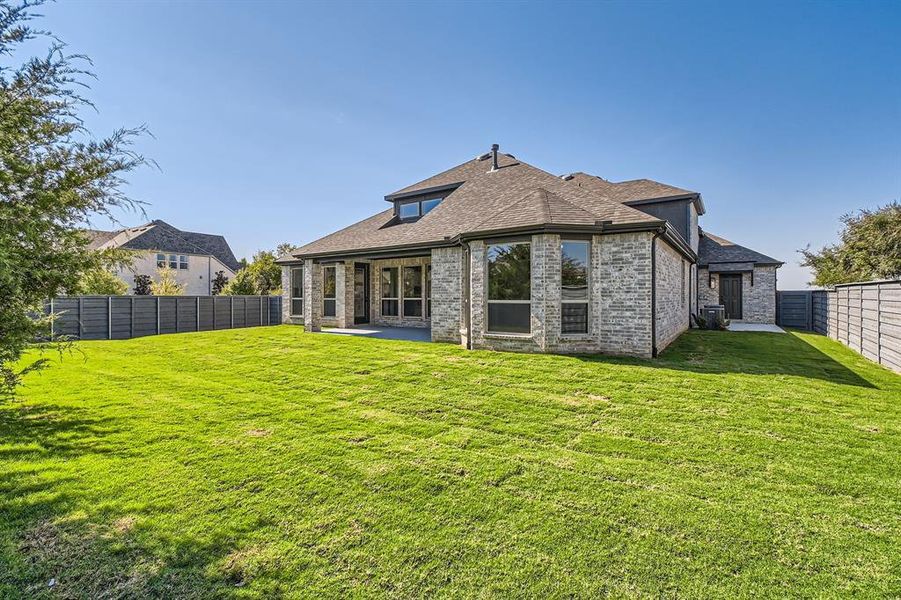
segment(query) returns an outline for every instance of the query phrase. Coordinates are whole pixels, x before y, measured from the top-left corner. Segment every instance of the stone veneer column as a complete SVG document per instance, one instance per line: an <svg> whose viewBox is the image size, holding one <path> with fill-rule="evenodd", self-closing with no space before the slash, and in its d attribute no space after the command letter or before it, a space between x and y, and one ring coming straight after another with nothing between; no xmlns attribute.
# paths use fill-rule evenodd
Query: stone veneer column
<svg viewBox="0 0 901 600"><path fill-rule="evenodd" d="M291 288L290 286L291 266L281 266L281 273L282 305L282 323L292 323L290 312L291 310Z"/></svg>
<svg viewBox="0 0 901 600"><path fill-rule="evenodd" d="M338 327L345 328L353 325L354 321L354 261L346 261L344 264L340 263L336 265L336 312Z"/></svg>
<svg viewBox="0 0 901 600"><path fill-rule="evenodd" d="M432 285L431 304L432 308L430 317L432 341L461 343L462 311L462 247L449 247L447 248L436 248L431 251Z"/></svg>
<svg viewBox="0 0 901 600"><path fill-rule="evenodd" d="M561 322L561 309L560 305L562 276L561 271L562 250L560 236L555 234L532 235L531 278L531 291L532 334L534 341L542 351L557 344L560 336Z"/></svg>
<svg viewBox="0 0 901 600"><path fill-rule="evenodd" d="M314 263L312 259L306 259L304 262L304 321L305 331L310 332L316 332L321 331L322 307L322 272L321 265Z"/></svg>

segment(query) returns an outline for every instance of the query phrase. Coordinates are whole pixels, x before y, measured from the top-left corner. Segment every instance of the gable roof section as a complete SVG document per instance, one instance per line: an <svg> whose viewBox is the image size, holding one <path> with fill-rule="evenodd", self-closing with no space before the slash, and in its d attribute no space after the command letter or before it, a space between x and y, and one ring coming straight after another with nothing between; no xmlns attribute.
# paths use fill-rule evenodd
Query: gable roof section
<svg viewBox="0 0 901 600"><path fill-rule="evenodd" d="M576 172L563 178L580 187L592 190L618 202L625 203L635 203L644 201L683 197L695 199L696 207L699 214L704 214L704 207L699 193L648 179L641 179L618 182L611 182L600 177L580 172Z"/></svg>
<svg viewBox="0 0 901 600"><path fill-rule="evenodd" d="M769 265L780 266L784 263L775 259L705 231L701 231L698 254L699 258L698 264L703 267L714 264L737 263L752 263L756 265Z"/></svg>
<svg viewBox="0 0 901 600"><path fill-rule="evenodd" d="M451 238L473 232L511 230L524 227L550 225L594 226L597 221L609 221L617 225L634 224L663 224L660 220L589 190L580 188L540 169L506 155L499 155L499 170L490 173L491 160L475 159L391 194L387 198L447 185L460 183L439 205L418 220L411 222L396 222L392 208L292 251L293 258L309 256L424 246L445 243Z"/></svg>
<svg viewBox="0 0 901 600"><path fill-rule="evenodd" d="M232 271L237 271L239 264L224 237L219 235L182 231L161 220L155 220L141 226L114 231L87 230L87 234L93 239L88 248L94 249L111 248L120 248L191 254L207 254L213 256Z"/></svg>

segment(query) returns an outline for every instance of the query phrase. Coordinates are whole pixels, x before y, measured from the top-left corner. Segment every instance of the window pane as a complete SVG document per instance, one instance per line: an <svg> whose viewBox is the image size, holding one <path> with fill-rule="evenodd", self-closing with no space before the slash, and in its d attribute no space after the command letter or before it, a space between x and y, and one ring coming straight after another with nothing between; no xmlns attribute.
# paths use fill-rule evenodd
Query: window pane
<svg viewBox="0 0 901 600"><path fill-rule="evenodd" d="M184 255L180 255L179 258L179 268L184 270L188 269L188 257Z"/></svg>
<svg viewBox="0 0 901 600"><path fill-rule="evenodd" d="M336 317L336 299L324 299L323 308L323 316L330 317Z"/></svg>
<svg viewBox="0 0 901 600"><path fill-rule="evenodd" d="M492 245L488 247L488 300L530 300L530 243L524 243L506 244Z"/></svg>
<svg viewBox="0 0 901 600"><path fill-rule="evenodd" d="M411 203L401 204L398 206L398 210L400 218L411 218L419 216L419 202L409 202Z"/></svg>
<svg viewBox="0 0 901 600"><path fill-rule="evenodd" d="M157 254L156 257L157 262L157 266L158 268L162 268L166 266L166 255L164 254Z"/></svg>
<svg viewBox="0 0 901 600"><path fill-rule="evenodd" d="M403 302L404 317L422 317L422 300L409 300L405 299Z"/></svg>
<svg viewBox="0 0 901 600"><path fill-rule="evenodd" d="M170 261L168 264L169 268L173 269L177 269L178 264L177 261Z"/></svg>
<svg viewBox="0 0 901 600"><path fill-rule="evenodd" d="M291 302L291 315L303 315L303 298L294 298Z"/></svg>
<svg viewBox="0 0 901 600"><path fill-rule="evenodd" d="M563 241L562 246L562 300L588 300L589 243L580 241Z"/></svg>
<svg viewBox="0 0 901 600"><path fill-rule="evenodd" d="M588 333L588 303L562 303L561 326L561 331L565 334Z"/></svg>
<svg viewBox="0 0 901 600"><path fill-rule="evenodd" d="M329 298L334 299L336 296L336 267L326 267L323 270L324 281L323 279L323 294L324 298Z"/></svg>
<svg viewBox="0 0 901 600"><path fill-rule="evenodd" d="M382 300L381 307L381 312L382 316L398 316L398 300Z"/></svg>
<svg viewBox="0 0 901 600"><path fill-rule="evenodd" d="M382 283L381 296L385 298L398 298L398 286L397 275L398 271L396 267L394 268L382 268Z"/></svg>
<svg viewBox="0 0 901 600"><path fill-rule="evenodd" d="M303 298L303 268L296 268L291 271L292 278L291 287L291 298Z"/></svg>
<svg viewBox="0 0 901 600"><path fill-rule="evenodd" d="M530 303L488 303L488 332L514 333L530 333Z"/></svg>
<svg viewBox="0 0 901 600"><path fill-rule="evenodd" d="M421 203L421 211L423 215L427 214L429 212L437 206L444 198L433 198L431 199L423 200Z"/></svg>
<svg viewBox="0 0 901 600"><path fill-rule="evenodd" d="M404 298L422 298L422 269L419 265L412 267L403 267L403 275L404 281L403 292Z"/></svg>

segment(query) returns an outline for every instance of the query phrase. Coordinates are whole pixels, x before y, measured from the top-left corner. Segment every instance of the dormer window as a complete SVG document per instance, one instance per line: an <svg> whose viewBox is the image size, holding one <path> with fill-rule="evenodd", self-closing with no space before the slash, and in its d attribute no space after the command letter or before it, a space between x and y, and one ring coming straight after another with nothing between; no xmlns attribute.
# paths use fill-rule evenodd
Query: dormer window
<svg viewBox="0 0 901 600"><path fill-rule="evenodd" d="M412 219L420 216L420 202L409 202L407 203L399 204L398 209L398 214L401 219Z"/></svg>
<svg viewBox="0 0 901 600"><path fill-rule="evenodd" d="M432 197L420 200L406 201L398 201L396 204L396 212L400 220L415 220L428 213L441 203L444 197Z"/></svg>

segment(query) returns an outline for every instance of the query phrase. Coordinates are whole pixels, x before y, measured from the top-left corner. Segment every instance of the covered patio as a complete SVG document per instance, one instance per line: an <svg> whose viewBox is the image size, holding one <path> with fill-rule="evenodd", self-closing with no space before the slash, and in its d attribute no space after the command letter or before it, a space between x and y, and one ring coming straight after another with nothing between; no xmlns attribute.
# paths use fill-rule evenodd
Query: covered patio
<svg viewBox="0 0 901 600"><path fill-rule="evenodd" d="M351 327L339 328L322 327L322 333L352 336L366 337L380 339L431 342L431 329L427 327L400 327L373 325L356 325Z"/></svg>

